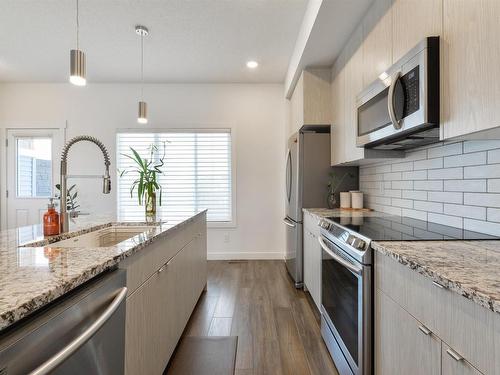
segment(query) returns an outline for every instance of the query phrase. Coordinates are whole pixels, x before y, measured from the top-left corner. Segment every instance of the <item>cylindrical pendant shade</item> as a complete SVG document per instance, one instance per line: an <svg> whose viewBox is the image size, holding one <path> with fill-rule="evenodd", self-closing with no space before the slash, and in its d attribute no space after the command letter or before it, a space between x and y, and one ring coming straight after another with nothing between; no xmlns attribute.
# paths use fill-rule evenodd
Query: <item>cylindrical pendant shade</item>
<svg viewBox="0 0 500 375"><path fill-rule="evenodd" d="M86 66L85 55L83 51L76 49L78 50L70 50L70 77L69 81L73 84L78 86L82 86L86 85Z"/></svg>
<svg viewBox="0 0 500 375"><path fill-rule="evenodd" d="M148 122L147 115L147 103L143 101L139 101L138 114L138 123L145 124Z"/></svg>

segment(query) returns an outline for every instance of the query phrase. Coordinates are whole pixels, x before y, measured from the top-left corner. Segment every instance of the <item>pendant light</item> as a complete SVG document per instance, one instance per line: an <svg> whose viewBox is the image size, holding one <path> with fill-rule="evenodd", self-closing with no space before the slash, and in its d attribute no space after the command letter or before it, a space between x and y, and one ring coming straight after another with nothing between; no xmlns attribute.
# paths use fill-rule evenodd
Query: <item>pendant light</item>
<svg viewBox="0 0 500 375"><path fill-rule="evenodd" d="M69 81L73 84L79 86L86 86L86 62L85 53L79 49L79 2L80 1L76 0L76 49L72 49L70 52L70 76Z"/></svg>
<svg viewBox="0 0 500 375"><path fill-rule="evenodd" d="M138 117L137 121L141 124L147 124L148 121L147 116L147 104L144 100L143 90L144 86L144 46L143 41L144 37L148 35L149 33L148 29L144 26L140 25L135 26L135 31L141 38L141 97L138 103Z"/></svg>

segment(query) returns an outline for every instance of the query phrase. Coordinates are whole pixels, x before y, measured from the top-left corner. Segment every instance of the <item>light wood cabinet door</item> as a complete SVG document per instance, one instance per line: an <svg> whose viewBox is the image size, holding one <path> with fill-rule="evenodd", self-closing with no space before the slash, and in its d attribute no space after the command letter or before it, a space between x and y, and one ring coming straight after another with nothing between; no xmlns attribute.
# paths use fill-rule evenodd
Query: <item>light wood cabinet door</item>
<svg viewBox="0 0 500 375"><path fill-rule="evenodd" d="M407 312L381 291L377 288L375 299L375 375L441 375L441 340L430 332Z"/></svg>
<svg viewBox="0 0 500 375"><path fill-rule="evenodd" d="M500 45L498 38L500 19L500 0L444 0L442 56L441 84L442 88L441 99L443 103L441 123L442 127L442 138L446 139L500 126L500 84Z"/></svg>
<svg viewBox="0 0 500 375"><path fill-rule="evenodd" d="M456 352L454 350L444 343L442 343L442 375L481 375L483 374L476 369Z"/></svg>
<svg viewBox="0 0 500 375"><path fill-rule="evenodd" d="M345 118L345 65L345 57L343 53L341 53L332 68L332 81L331 88L332 114L331 137L331 165L336 165L345 162L345 132L344 128Z"/></svg>
<svg viewBox="0 0 500 375"><path fill-rule="evenodd" d="M303 81L304 77L303 72L298 80L292 95L290 103L291 111L291 134L298 131L304 123L304 86Z"/></svg>
<svg viewBox="0 0 500 375"><path fill-rule="evenodd" d="M394 0L392 8L393 30L392 44L393 56L393 64L398 60L423 39L428 36L438 36L442 35L442 14L443 0Z"/></svg>
<svg viewBox="0 0 500 375"><path fill-rule="evenodd" d="M392 65L392 15L391 10L392 0L375 0L362 21L363 35L363 67L362 71L363 77L363 87L365 87L374 81L386 69Z"/></svg>
<svg viewBox="0 0 500 375"><path fill-rule="evenodd" d="M317 236L308 229L304 228L304 282L310 294L318 309L320 311L321 301L321 253L318 241Z"/></svg>
<svg viewBox="0 0 500 375"><path fill-rule="evenodd" d="M345 82L345 127L344 131L345 153L345 162L350 162L362 159L364 156L364 149L356 147L357 129L357 107L356 98L363 88L363 76L359 73L363 71L363 57L362 50L363 36L362 27L360 26L354 31L345 48L348 61L346 65Z"/></svg>

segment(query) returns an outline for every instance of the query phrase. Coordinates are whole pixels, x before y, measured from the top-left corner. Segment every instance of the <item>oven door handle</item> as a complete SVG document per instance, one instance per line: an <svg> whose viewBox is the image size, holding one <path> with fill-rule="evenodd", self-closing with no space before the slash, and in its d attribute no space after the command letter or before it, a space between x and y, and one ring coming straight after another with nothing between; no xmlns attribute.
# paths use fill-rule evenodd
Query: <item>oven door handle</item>
<svg viewBox="0 0 500 375"><path fill-rule="evenodd" d="M388 108L389 116L394 128L397 130L401 129L402 125L402 121L397 119L395 111L394 95L395 87L397 82L401 76L401 72L397 71L399 72L394 73L394 74L391 79L391 83L389 87L388 96Z"/></svg>
<svg viewBox="0 0 500 375"><path fill-rule="evenodd" d="M330 250L325 243L323 239L324 238L318 237L318 241L322 249L330 256L336 261L353 273L354 273L358 275L362 275L362 268L358 267L344 259Z"/></svg>

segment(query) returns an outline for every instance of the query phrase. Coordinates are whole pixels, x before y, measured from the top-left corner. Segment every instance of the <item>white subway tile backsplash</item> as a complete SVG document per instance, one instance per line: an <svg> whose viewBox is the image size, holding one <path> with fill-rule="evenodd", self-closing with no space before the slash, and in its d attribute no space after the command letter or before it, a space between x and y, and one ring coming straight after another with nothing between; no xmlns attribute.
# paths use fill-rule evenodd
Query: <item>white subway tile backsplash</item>
<svg viewBox="0 0 500 375"><path fill-rule="evenodd" d="M490 192L496 193L500 193L500 179L489 179L487 185L487 191Z"/></svg>
<svg viewBox="0 0 500 375"><path fill-rule="evenodd" d="M477 140L473 141L465 141L464 144L464 153L474 152L481 151L489 150L493 149L500 148L500 140Z"/></svg>
<svg viewBox="0 0 500 375"><path fill-rule="evenodd" d="M492 222L475 220L473 219L464 218L464 229L476 232L489 234L497 237L500 233L500 224Z"/></svg>
<svg viewBox="0 0 500 375"><path fill-rule="evenodd" d="M413 200L403 199L396 198L392 198L392 206L406 208L413 208Z"/></svg>
<svg viewBox="0 0 500 375"><path fill-rule="evenodd" d="M434 158L436 159L431 159L416 161L414 163L414 170L420 170L427 169L425 170L443 168L443 158Z"/></svg>
<svg viewBox="0 0 500 375"><path fill-rule="evenodd" d="M500 209L492 208L487 208L487 220L491 222L500 222Z"/></svg>
<svg viewBox="0 0 500 375"><path fill-rule="evenodd" d="M428 198L428 192L426 191L405 190L404 190L402 192L402 198L416 200L427 200Z"/></svg>
<svg viewBox="0 0 500 375"><path fill-rule="evenodd" d="M471 192L486 192L486 180L448 180L444 182L444 191L450 191Z"/></svg>
<svg viewBox="0 0 500 375"><path fill-rule="evenodd" d="M486 193L464 193L464 204L471 205L481 206L486 207L500 207L500 194Z"/></svg>
<svg viewBox="0 0 500 375"><path fill-rule="evenodd" d="M460 217L451 216L440 214L433 213L429 213L428 216L428 221L435 223L454 227L458 228L462 228L463 226L463 219Z"/></svg>
<svg viewBox="0 0 500 375"><path fill-rule="evenodd" d="M430 212L441 213L443 212L443 203L436 202L422 201L414 201L414 209L424 211Z"/></svg>
<svg viewBox="0 0 500 375"><path fill-rule="evenodd" d="M487 160L488 164L491 164L500 163L500 149L495 149L497 150L488 151L487 156Z"/></svg>
<svg viewBox="0 0 500 375"><path fill-rule="evenodd" d="M431 180L458 179L463 179L463 168L459 167L457 168L432 169L428 171L428 179Z"/></svg>
<svg viewBox="0 0 500 375"><path fill-rule="evenodd" d="M426 181L414 181L414 189L416 190L437 191L443 191L443 181L439 180L435 180L431 181L432 180L428 180Z"/></svg>
<svg viewBox="0 0 500 375"><path fill-rule="evenodd" d="M403 172L402 175L402 179L405 180L427 180L427 170L419 170L421 171Z"/></svg>
<svg viewBox="0 0 500 375"><path fill-rule="evenodd" d="M464 167L464 179L477 178L500 178L500 164L491 164L493 165L474 166L468 167Z"/></svg>
<svg viewBox="0 0 500 375"><path fill-rule="evenodd" d="M462 152L462 142L456 142L458 143L447 144L443 146L440 147L430 148L427 150L428 154L428 158L435 158L444 156L461 154Z"/></svg>
<svg viewBox="0 0 500 375"><path fill-rule="evenodd" d="M414 182L410 180L406 180L404 181L392 181L392 183L391 185L392 189L405 189L409 190L413 189L413 186Z"/></svg>
<svg viewBox="0 0 500 375"><path fill-rule="evenodd" d="M481 165L486 164L486 152L476 152L478 153L462 154L453 156L449 156L444 158L444 168L453 167Z"/></svg>
<svg viewBox="0 0 500 375"><path fill-rule="evenodd" d="M457 216L470 218L482 220L486 220L486 208L484 207L470 206L454 204L444 204L444 213L447 214Z"/></svg>
<svg viewBox="0 0 500 375"><path fill-rule="evenodd" d="M407 216L411 218L445 225L498 235L500 235L500 140L488 141L466 141L450 143L439 143L406 153L405 159L397 159L374 165L360 167L360 187L365 193L367 206L382 212Z"/></svg>
<svg viewBox="0 0 500 375"><path fill-rule="evenodd" d="M459 203L459 204L463 203L463 193L459 192L429 192L428 195L428 200L431 201L437 202L452 203Z"/></svg>

